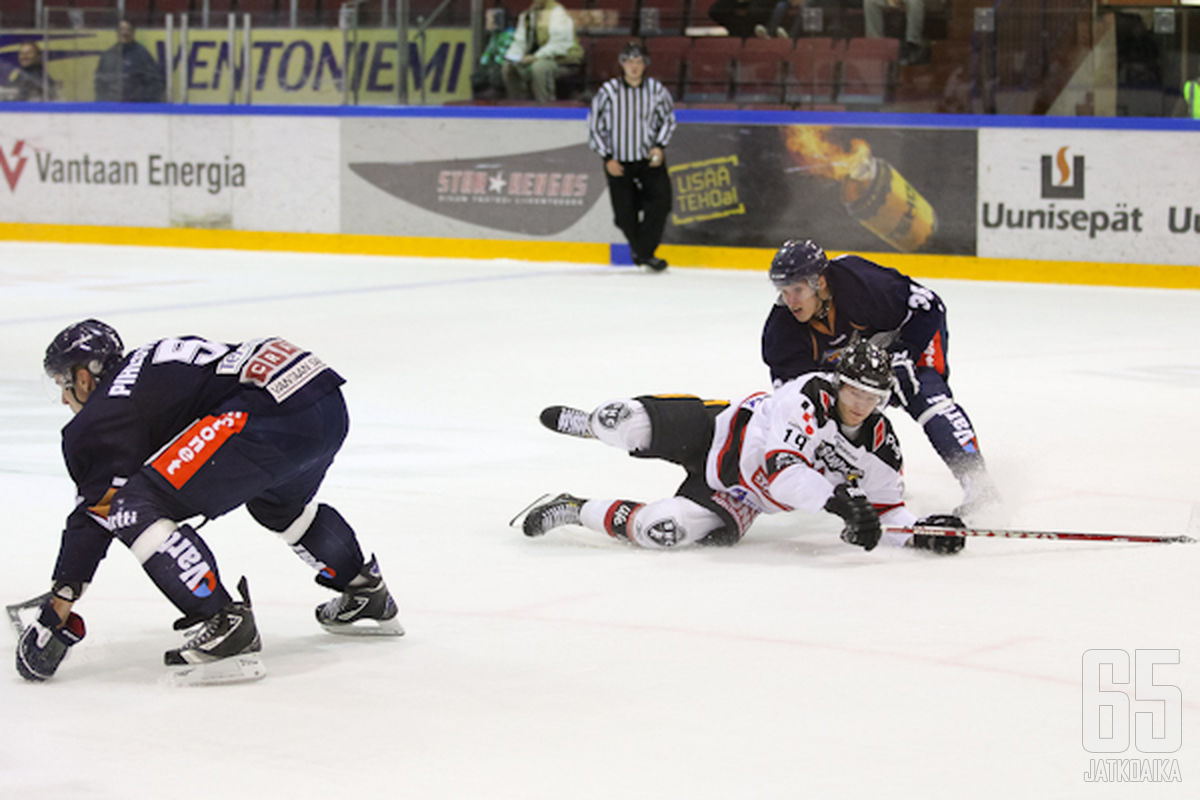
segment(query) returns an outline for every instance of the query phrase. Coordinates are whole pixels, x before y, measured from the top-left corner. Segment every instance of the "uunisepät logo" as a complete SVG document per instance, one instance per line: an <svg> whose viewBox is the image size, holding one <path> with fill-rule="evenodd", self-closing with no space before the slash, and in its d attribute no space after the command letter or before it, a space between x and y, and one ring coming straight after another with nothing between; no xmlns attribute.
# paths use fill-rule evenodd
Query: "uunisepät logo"
<svg viewBox="0 0 1200 800"><path fill-rule="evenodd" d="M1067 147L1061 147L1055 156L1045 154L1041 155L1041 195L1043 199L1084 199L1085 160L1083 155L1074 155L1071 164L1066 159Z"/></svg>
<svg viewBox="0 0 1200 800"><path fill-rule="evenodd" d="M365 181L396 198L443 216L498 230L540 236L559 233L577 222L590 210L605 188L593 155L586 145L580 144L561 148L501 156L421 162L369 162L349 163L349 169Z"/></svg>
<svg viewBox="0 0 1200 800"><path fill-rule="evenodd" d="M1076 202L1085 200L1085 159L1083 154L1073 154L1068 162L1069 146L1062 146L1053 154L1040 154L1039 199L1048 203L1025 205L1004 200L996 202L983 201L980 205L980 223L983 228L1016 231L1030 231L1060 233L1086 233L1089 239L1116 234L1139 234L1144 232L1145 213L1142 208L1124 201L1117 201L1110 207L1082 207ZM1055 201L1068 201L1061 206Z"/></svg>
<svg viewBox="0 0 1200 800"><path fill-rule="evenodd" d="M133 186L197 188L215 195L225 190L246 187L247 165L224 154L217 160L180 160L157 153L147 153L142 160L135 159L107 158L91 153L60 155L49 149L33 147L26 139L16 139L10 147L0 146L0 170L11 193L16 193L24 175L26 184L32 181L42 185ZM26 169L32 163L32 172Z"/></svg>

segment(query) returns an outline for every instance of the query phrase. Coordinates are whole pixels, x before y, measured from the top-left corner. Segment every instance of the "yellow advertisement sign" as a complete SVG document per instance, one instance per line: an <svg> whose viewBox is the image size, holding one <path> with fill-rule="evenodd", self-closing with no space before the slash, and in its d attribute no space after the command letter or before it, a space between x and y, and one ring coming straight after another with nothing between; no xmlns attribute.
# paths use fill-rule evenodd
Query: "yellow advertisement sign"
<svg viewBox="0 0 1200 800"><path fill-rule="evenodd" d="M241 29L231 37L228 29L190 29L185 40L177 29L168 44L165 30L141 30L135 38L171 73L172 101L202 104L245 102L248 84L252 104L311 105L393 105L399 103L399 48L395 29L366 29L345 34L339 29L286 29L266 28L253 30L248 49ZM407 49L407 103L439 104L471 98L469 75L474 60L469 29L432 29L427 32L423 59L416 39L410 39ZM32 31L25 37L8 33L3 50L15 50L21 39L35 39L45 45L50 78L58 85L57 99L69 101L94 101L93 78L100 54L117 42L113 30L85 30L51 34L47 42Z"/></svg>

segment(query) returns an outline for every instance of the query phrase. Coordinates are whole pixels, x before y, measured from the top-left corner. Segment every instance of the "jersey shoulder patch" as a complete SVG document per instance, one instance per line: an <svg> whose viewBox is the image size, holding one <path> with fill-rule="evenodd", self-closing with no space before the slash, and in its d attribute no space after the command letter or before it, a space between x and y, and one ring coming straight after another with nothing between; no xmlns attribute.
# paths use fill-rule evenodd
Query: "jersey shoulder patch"
<svg viewBox="0 0 1200 800"><path fill-rule="evenodd" d="M812 412L817 421L818 427L823 426L831 416L833 407L836 401L837 391L829 376L823 373L814 373L807 376L802 376L797 379L800 383L799 392L812 407Z"/></svg>
<svg viewBox="0 0 1200 800"><path fill-rule="evenodd" d="M902 457L898 440L890 423L884 414L877 412L867 418L860 430L862 437L865 441L859 442L886 464L896 471L900 471L902 467Z"/></svg>

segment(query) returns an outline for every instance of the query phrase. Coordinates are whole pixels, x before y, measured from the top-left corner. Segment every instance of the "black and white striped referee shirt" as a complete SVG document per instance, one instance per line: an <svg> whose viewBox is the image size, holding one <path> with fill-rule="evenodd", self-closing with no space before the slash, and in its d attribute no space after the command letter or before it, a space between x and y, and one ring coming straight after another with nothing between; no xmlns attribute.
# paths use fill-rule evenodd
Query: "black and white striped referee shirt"
<svg viewBox="0 0 1200 800"><path fill-rule="evenodd" d="M653 146L666 147L676 126L673 101L669 92L661 82L647 75L638 87L629 86L621 76L603 83L593 100L587 121L590 148L604 159L615 158L622 163L647 159Z"/></svg>

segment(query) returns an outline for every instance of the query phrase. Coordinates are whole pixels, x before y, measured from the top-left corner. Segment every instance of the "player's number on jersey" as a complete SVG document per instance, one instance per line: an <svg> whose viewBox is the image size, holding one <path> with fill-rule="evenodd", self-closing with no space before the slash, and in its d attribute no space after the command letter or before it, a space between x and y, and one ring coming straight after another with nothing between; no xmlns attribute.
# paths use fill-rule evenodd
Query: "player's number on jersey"
<svg viewBox="0 0 1200 800"><path fill-rule="evenodd" d="M802 449L808 441L808 436L804 433L790 426L786 428L782 439L788 444L798 449Z"/></svg>
<svg viewBox="0 0 1200 800"><path fill-rule="evenodd" d="M179 362L199 366L204 366L220 358L228 352L229 348L223 344L200 338L170 338L160 341L155 350L152 359L153 363Z"/></svg>
<svg viewBox="0 0 1200 800"><path fill-rule="evenodd" d="M912 285L908 304L910 308L927 311L931 308L934 301L934 293L930 290L922 286Z"/></svg>

